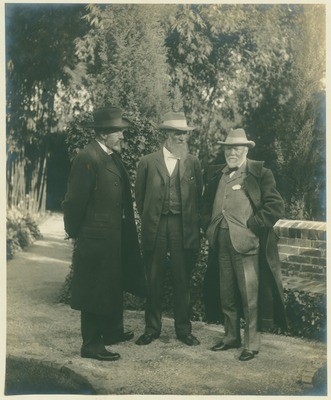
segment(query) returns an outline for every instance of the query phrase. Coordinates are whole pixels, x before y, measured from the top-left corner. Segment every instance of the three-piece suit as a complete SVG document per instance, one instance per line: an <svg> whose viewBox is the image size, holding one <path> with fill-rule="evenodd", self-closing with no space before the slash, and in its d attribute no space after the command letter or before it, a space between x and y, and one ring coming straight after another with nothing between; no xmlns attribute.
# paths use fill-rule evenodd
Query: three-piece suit
<svg viewBox="0 0 331 400"><path fill-rule="evenodd" d="M286 326L286 322L280 264L275 233L272 226L284 215L284 203L276 188L275 180L271 171L263 166L263 162L248 160L235 172L231 174L227 164L210 166L206 174L205 190L203 200L202 225L210 246L208 265L204 285L206 315L219 314L215 319L224 320L225 332L224 343L240 345L240 317L244 315L245 321L244 348L257 352L260 344L259 329L273 327L273 322L282 327ZM215 291L219 291L219 301L215 296ZM215 310L215 303L223 311Z"/></svg>
<svg viewBox="0 0 331 400"><path fill-rule="evenodd" d="M165 270L165 260L168 252L170 253L172 274L174 283L174 309L175 329L178 337L185 336L191 333L190 310L190 279L195 256L200 247L200 223L201 209L202 177L199 160L194 155L188 155L186 159L177 161L175 169L170 175L166 166L162 149L141 158L138 168L135 187L136 201L142 224L142 247L146 261L146 274L149 291L145 313L145 332L158 336L161 330L162 300L162 293Z"/></svg>

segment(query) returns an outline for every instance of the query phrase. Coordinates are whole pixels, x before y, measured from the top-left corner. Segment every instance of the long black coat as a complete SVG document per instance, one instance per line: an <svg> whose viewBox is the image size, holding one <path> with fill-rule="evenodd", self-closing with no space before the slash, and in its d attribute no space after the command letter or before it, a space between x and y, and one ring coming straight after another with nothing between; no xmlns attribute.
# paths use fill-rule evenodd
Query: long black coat
<svg viewBox="0 0 331 400"><path fill-rule="evenodd" d="M122 300L123 290L139 295L146 295L146 284L134 218L131 194L126 171L123 179L112 158L105 153L97 142L93 141L77 154L73 162L68 182L68 190L62 205L64 213L64 219L65 229L70 238L76 238L73 260L73 273L71 307L80 310L97 314L108 314L122 306ZM125 219L121 217L124 209Z"/></svg>
<svg viewBox="0 0 331 400"><path fill-rule="evenodd" d="M276 188L276 184L272 172L263 166L263 162L247 160L247 168L248 174L243 183L243 187L251 202L254 214L248 221L247 225L260 238L259 267L259 328L271 328L274 323L283 328L287 326L284 303L284 297L281 273L281 267L277 244L277 240L273 227L277 220L283 217L284 211L284 203ZM217 257L217 251L210 250L204 284L205 303L207 318L211 320L223 320L219 296L219 273ZM206 174L206 180L203 198L202 226L205 231L210 223L215 194L222 175L223 165L210 166Z"/></svg>

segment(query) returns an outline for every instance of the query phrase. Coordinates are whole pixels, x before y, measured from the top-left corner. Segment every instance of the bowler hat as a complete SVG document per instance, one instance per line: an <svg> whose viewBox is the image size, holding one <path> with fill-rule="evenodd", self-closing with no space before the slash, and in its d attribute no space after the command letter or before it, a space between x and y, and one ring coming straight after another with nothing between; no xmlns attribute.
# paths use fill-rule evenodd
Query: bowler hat
<svg viewBox="0 0 331 400"><path fill-rule="evenodd" d="M224 146L247 146L251 148L255 147L255 142L247 139L244 129L240 128L236 129L231 129L229 133L224 142L222 141L218 141L218 143Z"/></svg>
<svg viewBox="0 0 331 400"><path fill-rule="evenodd" d="M162 121L163 121L161 125L159 125L158 129L163 130L173 130L186 131L190 131L195 129L195 127L189 127L187 124L186 118L184 113L182 112L168 112L163 116Z"/></svg>
<svg viewBox="0 0 331 400"><path fill-rule="evenodd" d="M129 127L130 123L127 119L122 117L122 111L120 108L111 106L97 109L93 112L93 121L87 123L85 127L104 129L108 128L115 129L124 129Z"/></svg>

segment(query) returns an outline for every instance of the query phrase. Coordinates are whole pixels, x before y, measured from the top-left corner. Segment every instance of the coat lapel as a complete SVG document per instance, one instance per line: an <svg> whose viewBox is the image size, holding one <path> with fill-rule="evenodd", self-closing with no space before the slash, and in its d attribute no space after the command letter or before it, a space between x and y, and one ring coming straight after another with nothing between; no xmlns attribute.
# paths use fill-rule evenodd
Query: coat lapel
<svg viewBox="0 0 331 400"><path fill-rule="evenodd" d="M248 174L244 181L244 186L246 190L246 192L248 196L252 202L256 211L259 209L261 205L261 191L258 183L255 178L252 174Z"/></svg>
<svg viewBox="0 0 331 400"><path fill-rule="evenodd" d="M262 174L263 162L259 161L255 161L247 159L247 168L248 174L244 180L244 185L247 194L254 206L258 211L261 205L261 192L260 185L258 181Z"/></svg>
<svg viewBox="0 0 331 400"><path fill-rule="evenodd" d="M182 179L187 168L188 164L188 159L183 160L179 160L179 170L180 180Z"/></svg>
<svg viewBox="0 0 331 400"><path fill-rule="evenodd" d="M221 178L223 174L224 163L220 168L215 171L213 176L211 177L212 189L212 198L214 198L216 194L217 189Z"/></svg>
<svg viewBox="0 0 331 400"><path fill-rule="evenodd" d="M166 165L164 160L163 151L162 149L155 153L155 157L154 162L155 160L155 166L162 178L163 178L164 182L166 181L167 171Z"/></svg>
<svg viewBox="0 0 331 400"><path fill-rule="evenodd" d="M109 171L115 174L121 178L121 175L119 171L111 157L105 153L100 146L96 140L92 142L92 144L94 147L100 158L104 164L105 168Z"/></svg>
<svg viewBox="0 0 331 400"><path fill-rule="evenodd" d="M168 173L164 158L163 151L162 149L155 153L155 164L156 168L162 177L165 182ZM185 161L180 160L179 163L179 171L180 179L182 179L188 166L188 159L183 160Z"/></svg>

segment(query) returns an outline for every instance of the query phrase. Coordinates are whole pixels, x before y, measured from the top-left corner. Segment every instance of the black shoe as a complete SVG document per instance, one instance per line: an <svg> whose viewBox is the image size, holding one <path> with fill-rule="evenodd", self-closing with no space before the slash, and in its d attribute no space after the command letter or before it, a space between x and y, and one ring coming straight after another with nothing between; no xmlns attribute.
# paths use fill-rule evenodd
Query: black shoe
<svg viewBox="0 0 331 400"><path fill-rule="evenodd" d="M106 350L104 350L98 353L90 353L83 350L81 350L81 357L84 358L88 358L95 359L101 361L114 361L119 359L120 357L121 356L117 353L110 352Z"/></svg>
<svg viewBox="0 0 331 400"><path fill-rule="evenodd" d="M185 336L178 336L178 340L179 340L185 344L189 346L195 346L200 344L199 340L194 336L191 334L189 334Z"/></svg>
<svg viewBox="0 0 331 400"><path fill-rule="evenodd" d="M151 343L151 342L159 337L159 334L153 333L155 334L143 333L145 334L141 335L135 343L138 345L147 345Z"/></svg>
<svg viewBox="0 0 331 400"><path fill-rule="evenodd" d="M238 348L242 345L241 344L236 342L228 344L222 341L212 347L211 350L214 351L225 351L231 349Z"/></svg>
<svg viewBox="0 0 331 400"><path fill-rule="evenodd" d="M252 351L244 349L241 354L239 358L240 361L247 361L253 359L256 354L258 354L258 351Z"/></svg>
<svg viewBox="0 0 331 400"><path fill-rule="evenodd" d="M121 342L125 342L130 340L134 337L134 333L131 331L127 331L129 332L124 332L120 335L114 336L110 338L106 339L104 339L104 344L107 345L113 345Z"/></svg>

